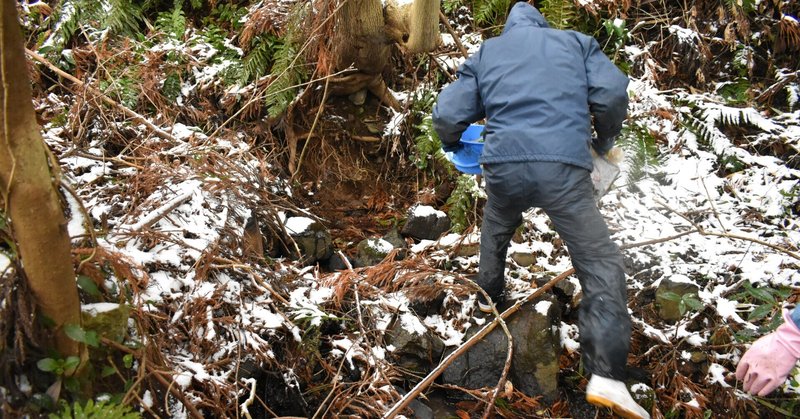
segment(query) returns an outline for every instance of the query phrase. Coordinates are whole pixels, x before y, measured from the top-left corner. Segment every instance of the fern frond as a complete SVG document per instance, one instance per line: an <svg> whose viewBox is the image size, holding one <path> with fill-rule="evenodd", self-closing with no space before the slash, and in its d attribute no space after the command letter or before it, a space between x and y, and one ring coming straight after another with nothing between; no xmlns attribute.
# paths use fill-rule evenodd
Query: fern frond
<svg viewBox="0 0 800 419"><path fill-rule="evenodd" d="M546 0L541 2L540 10L547 20L550 26L557 29L567 29L574 28L578 19L578 11L576 6L572 0Z"/></svg>
<svg viewBox="0 0 800 419"><path fill-rule="evenodd" d="M142 417L139 413L134 411L128 406L108 401L104 401L95 403L93 400L89 400L83 407L78 401L71 406L65 403L58 415L54 414L50 414L50 419L138 419Z"/></svg>
<svg viewBox="0 0 800 419"><path fill-rule="evenodd" d="M129 0L107 0L108 7L102 23L102 27L107 27L113 33L120 33L135 34L139 33L140 24L143 20L142 11L140 7Z"/></svg>
<svg viewBox="0 0 800 419"><path fill-rule="evenodd" d="M419 124L414 126L418 133L414 138L415 150L412 159L413 163L421 170L427 169L430 161L444 162L446 160L441 149L441 142L433 127L431 115L426 115Z"/></svg>
<svg viewBox="0 0 800 419"><path fill-rule="evenodd" d="M160 30L174 38L182 38L186 30L187 21L183 9L183 0L176 0L171 11L159 13L156 20L156 25Z"/></svg>
<svg viewBox="0 0 800 419"><path fill-rule="evenodd" d="M273 59L276 52L280 45L275 37L267 34L256 37L253 41L253 46L245 57L243 65L242 80L244 83L248 83L265 75L273 63Z"/></svg>
<svg viewBox="0 0 800 419"><path fill-rule="evenodd" d="M476 222L475 209L478 198L485 197L479 186L475 176L466 174L461 174L458 178L455 187L447 201L448 215L451 221L451 230L456 233L461 233L470 225Z"/></svg>
<svg viewBox="0 0 800 419"><path fill-rule="evenodd" d="M446 13L450 13L462 6L464 5L464 0L445 0L441 3L443 8Z"/></svg>
<svg viewBox="0 0 800 419"><path fill-rule="evenodd" d="M512 0L475 0L473 3L473 9L474 19L476 23L482 26L499 26L510 6Z"/></svg>
<svg viewBox="0 0 800 419"><path fill-rule="evenodd" d="M625 158L627 167L626 182L629 187L633 187L638 182L656 170L661 164L659 153L655 138L646 127L638 124L634 122L625 127L622 132L618 144L625 152Z"/></svg>
<svg viewBox="0 0 800 419"><path fill-rule="evenodd" d="M39 49L39 51L55 61L73 38L82 23L86 23L90 21L95 20L101 15L102 7L102 2L87 0L63 0L55 9L48 22L52 28L50 34L43 42Z"/></svg>
<svg viewBox="0 0 800 419"><path fill-rule="evenodd" d="M299 87L307 77L305 69L305 63L298 48L301 40L302 22L305 18L307 9L303 4L299 4L292 9L283 42L276 50L274 56L274 62L271 72L275 77L267 87L266 91L265 104L271 117L276 117L286 111L288 107L296 95Z"/></svg>

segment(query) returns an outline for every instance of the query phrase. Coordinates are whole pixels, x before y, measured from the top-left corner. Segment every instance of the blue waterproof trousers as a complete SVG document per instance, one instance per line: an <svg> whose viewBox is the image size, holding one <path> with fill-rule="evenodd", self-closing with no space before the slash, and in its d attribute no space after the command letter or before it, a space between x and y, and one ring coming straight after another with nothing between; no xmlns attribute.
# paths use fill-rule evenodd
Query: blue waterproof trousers
<svg viewBox="0 0 800 419"><path fill-rule="evenodd" d="M521 222L523 212L533 207L542 208L550 218L557 232L566 244L583 291L579 312L579 325L582 359L587 372L624 381L627 355L629 350L631 331L631 322L627 307L627 294L621 253L618 246L610 239L609 231L593 197L593 187L588 170L574 165L552 162L510 162L483 165L488 199L484 208L481 232L478 284L493 298L502 294L505 281L504 271L507 251L512 235Z"/></svg>

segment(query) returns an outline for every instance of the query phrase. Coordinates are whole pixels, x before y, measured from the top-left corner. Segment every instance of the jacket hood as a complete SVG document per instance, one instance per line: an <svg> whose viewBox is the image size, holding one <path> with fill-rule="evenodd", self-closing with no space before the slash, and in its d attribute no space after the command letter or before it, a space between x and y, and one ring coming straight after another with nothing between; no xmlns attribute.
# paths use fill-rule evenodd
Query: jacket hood
<svg viewBox="0 0 800 419"><path fill-rule="evenodd" d="M518 2L513 7L509 15L504 28L503 33L508 32L511 28L519 26L533 26L537 27L548 28L549 26L541 13L533 6L524 2Z"/></svg>

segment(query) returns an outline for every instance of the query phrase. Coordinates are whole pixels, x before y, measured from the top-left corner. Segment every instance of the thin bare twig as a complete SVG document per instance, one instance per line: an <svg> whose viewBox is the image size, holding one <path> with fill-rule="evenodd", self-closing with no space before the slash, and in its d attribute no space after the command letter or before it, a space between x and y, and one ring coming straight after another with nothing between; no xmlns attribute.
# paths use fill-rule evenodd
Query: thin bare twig
<svg viewBox="0 0 800 419"><path fill-rule="evenodd" d="M134 232L140 231L151 226L164 217L180 205L191 198L194 192L186 192L176 197L175 197L143 218L138 222L128 228L129 231Z"/></svg>
<svg viewBox="0 0 800 419"><path fill-rule="evenodd" d="M506 360L499 380L490 398L487 403L486 409L482 418L484 419L488 419L493 410L495 401L498 396L505 385L510 368L513 356L513 338L504 320L498 312L494 303L486 292L478 285L473 281L467 278L462 278L466 281L474 288L480 292L491 306L492 313L506 335L508 342L508 347Z"/></svg>
<svg viewBox="0 0 800 419"><path fill-rule="evenodd" d="M695 228L699 234L706 236L711 236L720 237L743 240L759 244L785 254L794 258L800 260L800 254L797 253L776 245L754 238L731 233L718 233L705 230L692 220L691 219L672 208L664 202L656 199L657 203L669 211L677 215L685 220Z"/></svg>
<svg viewBox="0 0 800 419"><path fill-rule="evenodd" d="M107 96L103 93L60 69L38 54L26 48L25 50L28 55L35 60L41 63L60 76L70 81L75 84L80 88L87 90L107 104L115 108L136 121L140 122L153 132L157 136L173 142L177 142L176 138L155 125L143 116L120 104Z"/></svg>
<svg viewBox="0 0 800 419"><path fill-rule="evenodd" d="M322 98L318 109L313 122L309 131L308 138L304 144L299 157L298 158L297 166L294 171L291 175L290 181L293 183L297 175L300 172L310 139L313 134L320 117L325 106L325 104L328 98L328 90L330 78L326 78Z"/></svg>
<svg viewBox="0 0 800 419"><path fill-rule="evenodd" d="M456 45L464 58L468 58L469 54L467 50L461 42L460 37L456 34L454 29L450 24L447 18L443 13L444 12L439 11L439 19L440 21L453 38Z"/></svg>

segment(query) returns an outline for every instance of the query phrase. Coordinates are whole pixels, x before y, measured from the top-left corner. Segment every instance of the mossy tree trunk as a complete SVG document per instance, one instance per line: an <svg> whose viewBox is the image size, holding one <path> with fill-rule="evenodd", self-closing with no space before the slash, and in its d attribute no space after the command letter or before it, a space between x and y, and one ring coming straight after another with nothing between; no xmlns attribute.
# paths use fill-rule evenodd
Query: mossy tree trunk
<svg viewBox="0 0 800 419"><path fill-rule="evenodd" d="M337 59L337 71L343 71L351 67L352 70L333 80L334 84L332 89L334 94L351 94L363 89L367 89L388 105L399 110L399 104L388 90L383 79L383 74L390 62L393 44L400 44L407 53L422 53L434 50L439 40L438 25L440 0L416 0L412 3L400 6L394 1L369 0L343 0L337 16L335 40Z"/></svg>
<svg viewBox="0 0 800 419"><path fill-rule="evenodd" d="M81 354L80 344L66 336L63 325L80 323L80 305L71 257L70 242L55 180L48 163L48 155L35 114L20 24L17 19L16 0L0 0L0 105L2 109L0 113L0 194L3 204L3 211L9 220L25 276L36 301L38 314L53 322L51 347L64 357Z"/></svg>

